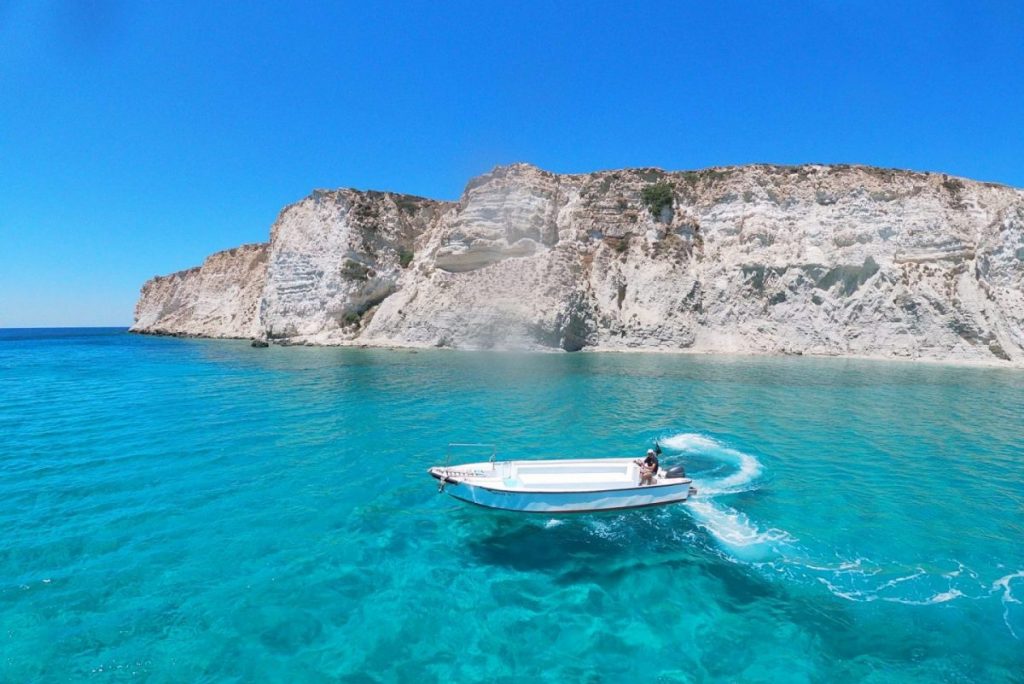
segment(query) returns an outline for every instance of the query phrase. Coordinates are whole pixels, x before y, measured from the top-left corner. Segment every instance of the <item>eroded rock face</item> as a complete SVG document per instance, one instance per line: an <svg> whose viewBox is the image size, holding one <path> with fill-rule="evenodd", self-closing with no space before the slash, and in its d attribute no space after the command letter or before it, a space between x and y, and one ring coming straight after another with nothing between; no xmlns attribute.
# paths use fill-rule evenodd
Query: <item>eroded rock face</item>
<svg viewBox="0 0 1024 684"><path fill-rule="evenodd" d="M412 257L416 239L436 222L446 204L404 195L340 190L317 192L283 210L271 230L270 255L260 313L261 324L268 338L288 342L327 344L349 341L358 335L364 316L394 292L405 261Z"/></svg>
<svg viewBox="0 0 1024 684"><path fill-rule="evenodd" d="M940 175L847 166L753 166L667 173L653 168L561 176L519 163L472 180L458 204L384 193L318 192L284 210L272 230L265 273L228 267L216 282L210 265L147 282L137 312L136 330L219 336L245 327L210 315L212 303L193 309L174 304L223 292L260 291L258 320L244 330L286 343L351 344L504 348L692 350L710 352L796 353L1024 363L1024 191ZM669 197L663 206L651 206L651 196Z"/></svg>
<svg viewBox="0 0 1024 684"><path fill-rule="evenodd" d="M245 338L260 335L259 309L267 271L268 244L246 245L213 254L199 267L152 279L145 283L135 310L134 332L212 337Z"/></svg>
<svg viewBox="0 0 1024 684"><path fill-rule="evenodd" d="M558 240L557 211L559 207L559 183L556 175L536 170L532 173L522 173L519 167L499 168L489 175L469 184L458 207L439 228L440 244L434 249L433 258L435 267L451 272L467 272L512 257L532 256L556 244Z"/></svg>

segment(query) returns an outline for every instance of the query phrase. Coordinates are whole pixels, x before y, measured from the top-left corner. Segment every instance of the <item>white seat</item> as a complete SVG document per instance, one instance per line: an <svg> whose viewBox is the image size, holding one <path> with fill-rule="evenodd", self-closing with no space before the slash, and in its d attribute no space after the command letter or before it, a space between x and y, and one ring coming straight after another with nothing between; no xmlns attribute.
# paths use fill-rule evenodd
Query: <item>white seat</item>
<svg viewBox="0 0 1024 684"><path fill-rule="evenodd" d="M597 483L601 482L618 483L629 482L630 479L625 471L617 473L575 473L570 476L562 474L519 473L518 480L524 484L555 484L573 482Z"/></svg>

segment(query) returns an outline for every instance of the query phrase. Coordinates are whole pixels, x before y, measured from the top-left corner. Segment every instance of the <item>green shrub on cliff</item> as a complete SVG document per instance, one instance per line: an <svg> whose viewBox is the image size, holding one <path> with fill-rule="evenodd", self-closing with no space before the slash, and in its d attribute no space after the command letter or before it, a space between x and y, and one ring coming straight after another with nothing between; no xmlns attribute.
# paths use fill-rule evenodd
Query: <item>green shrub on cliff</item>
<svg viewBox="0 0 1024 684"><path fill-rule="evenodd" d="M660 182L644 187L641 194L644 203L655 218L660 217L663 209L667 207L671 207L674 199L674 191L672 185L667 182Z"/></svg>

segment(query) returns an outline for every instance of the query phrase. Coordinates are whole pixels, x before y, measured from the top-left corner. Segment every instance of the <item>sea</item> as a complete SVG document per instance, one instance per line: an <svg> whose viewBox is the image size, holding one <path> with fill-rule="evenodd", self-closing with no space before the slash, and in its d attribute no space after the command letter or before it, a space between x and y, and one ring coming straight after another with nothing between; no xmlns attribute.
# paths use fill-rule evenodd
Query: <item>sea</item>
<svg viewBox="0 0 1024 684"><path fill-rule="evenodd" d="M294 347L252 348L247 342L135 336L122 329L6 330L0 332L0 677L2 682L938 682L1024 682L1024 371L861 360L623 353L518 353ZM689 502L663 508L573 516L517 515L470 507L440 492L427 467L489 458L641 456L657 442L665 464L684 464L700 493Z"/></svg>

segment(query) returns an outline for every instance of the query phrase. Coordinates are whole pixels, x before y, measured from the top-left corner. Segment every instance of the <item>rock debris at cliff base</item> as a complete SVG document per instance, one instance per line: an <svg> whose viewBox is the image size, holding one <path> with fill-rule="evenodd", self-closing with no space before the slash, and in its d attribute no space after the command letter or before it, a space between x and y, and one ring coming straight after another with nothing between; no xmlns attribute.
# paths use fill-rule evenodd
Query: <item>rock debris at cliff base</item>
<svg viewBox="0 0 1024 684"><path fill-rule="evenodd" d="M472 179L457 203L382 192L318 191L281 211L267 242L213 254L200 267L152 279L143 286L132 331L153 333L265 339L282 344L593 350L643 350L872 356L1024 365L1024 191L942 175L844 165L746 166L679 172L638 169L563 176L518 163Z"/></svg>

